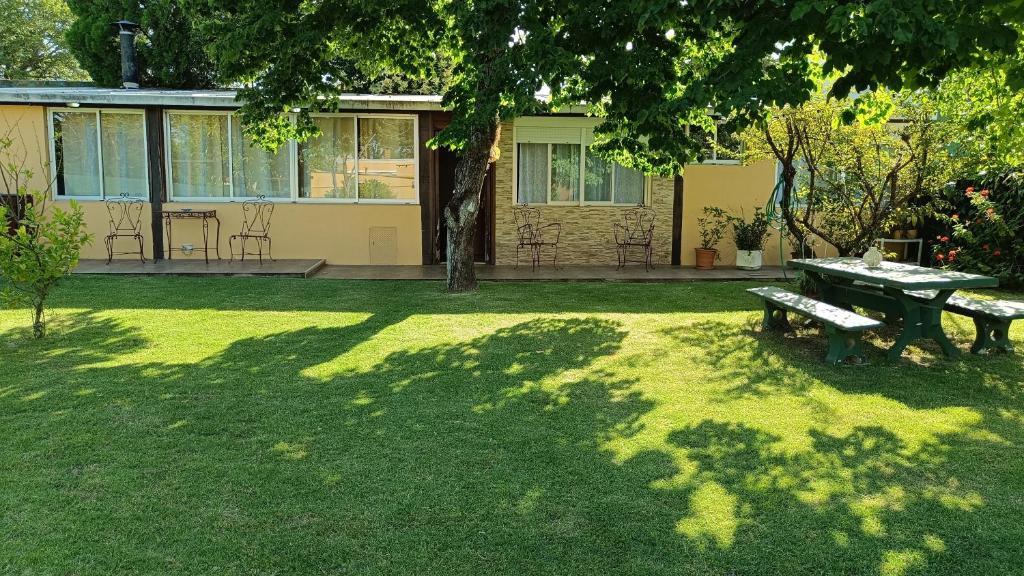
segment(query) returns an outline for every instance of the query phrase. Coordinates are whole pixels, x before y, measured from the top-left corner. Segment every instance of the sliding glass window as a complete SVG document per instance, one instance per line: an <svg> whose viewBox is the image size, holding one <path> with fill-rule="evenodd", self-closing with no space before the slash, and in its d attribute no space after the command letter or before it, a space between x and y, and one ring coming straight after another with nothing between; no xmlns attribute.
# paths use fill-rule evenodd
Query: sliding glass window
<svg viewBox="0 0 1024 576"><path fill-rule="evenodd" d="M144 117L142 112L113 110L52 110L50 114L50 123L55 195L59 198L101 199L125 196L145 199L149 197L146 137Z"/></svg>
<svg viewBox="0 0 1024 576"><path fill-rule="evenodd" d="M531 123L516 129L516 202L530 204L583 205L642 205L645 199L645 176L641 173L600 157L589 150L587 144L591 139L591 128L560 125L556 122L545 122L541 124Z"/></svg>
<svg viewBox="0 0 1024 576"><path fill-rule="evenodd" d="M417 176L416 125L414 117L370 116L353 115L349 116L316 116L314 121L321 132L320 136L299 144L299 199L330 199L350 201L413 202L418 200Z"/></svg>
<svg viewBox="0 0 1024 576"><path fill-rule="evenodd" d="M239 119L231 113L169 112L167 117L169 183L171 199L211 199L252 198L261 197L287 199L291 197L291 148L287 144L274 154L257 146L244 134Z"/></svg>

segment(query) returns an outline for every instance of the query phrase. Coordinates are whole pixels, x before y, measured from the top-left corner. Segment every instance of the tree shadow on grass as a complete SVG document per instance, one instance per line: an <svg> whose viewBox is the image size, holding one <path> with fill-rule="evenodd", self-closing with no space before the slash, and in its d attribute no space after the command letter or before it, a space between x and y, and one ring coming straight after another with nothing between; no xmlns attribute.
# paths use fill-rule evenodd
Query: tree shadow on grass
<svg viewBox="0 0 1024 576"><path fill-rule="evenodd" d="M360 369L342 361L344 354L397 320L385 310L351 326L301 329L234 341L226 350L195 364L102 365L132 341L130 330L101 323L62 358L74 375L94 383L95 394L53 393L1 422L19 431L2 453L23 463L19 470L0 470L10 528L0 564L40 571L122 572L125 565L140 573L579 574L694 574L863 573L966 572L1006 573L1018 554L990 537L1021 537L1012 485L1001 487L994 477L966 487L967 479L991 474L991 463L963 456L993 454L988 441L953 433L914 447L884 428L860 426L845 435L811 429L808 448L794 449L772 434L744 423L703 420L677 429L663 442L644 443L644 420L657 407L633 381L600 362L621 351L626 332L614 321L591 318L537 318L463 341L416 348L413 342ZM607 445L638 441L634 455L622 458ZM1007 458L995 476L1006 479L1018 458ZM780 352L769 345L760 353L765 358ZM992 499L997 514L985 514Z"/></svg>

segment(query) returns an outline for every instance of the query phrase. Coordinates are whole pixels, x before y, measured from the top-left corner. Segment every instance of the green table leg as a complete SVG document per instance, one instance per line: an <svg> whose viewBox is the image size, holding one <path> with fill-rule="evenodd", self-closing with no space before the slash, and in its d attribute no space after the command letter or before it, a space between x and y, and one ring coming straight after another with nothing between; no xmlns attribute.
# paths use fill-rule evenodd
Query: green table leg
<svg viewBox="0 0 1024 576"><path fill-rule="evenodd" d="M981 318L975 317L976 338L971 348L971 352L977 354L987 354L993 351L1013 352L1014 348L1009 336L1011 321Z"/></svg>
<svg viewBox="0 0 1024 576"><path fill-rule="evenodd" d="M940 290L935 298L926 302L914 299L904 294L902 290L886 288L885 293L893 297L901 308L902 326L901 332L893 346L889 350L887 355L891 361L900 358L906 347L915 340L923 338L929 338L937 342L947 357L954 358L958 356L959 352L943 330L941 322L942 309L947 299L953 294L953 290Z"/></svg>

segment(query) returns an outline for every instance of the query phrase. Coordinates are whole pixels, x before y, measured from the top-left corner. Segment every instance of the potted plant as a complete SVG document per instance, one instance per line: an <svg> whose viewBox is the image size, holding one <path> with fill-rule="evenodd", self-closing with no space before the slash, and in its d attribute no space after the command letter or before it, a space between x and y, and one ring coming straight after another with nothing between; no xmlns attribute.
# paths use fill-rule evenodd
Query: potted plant
<svg viewBox="0 0 1024 576"><path fill-rule="evenodd" d="M713 269L718 256L717 246L724 236L728 221L728 217L723 209L716 207L704 207L703 212L704 216L698 219L698 229L700 237L700 247L695 248L696 258L696 268L704 270Z"/></svg>
<svg viewBox="0 0 1024 576"><path fill-rule="evenodd" d="M757 208L751 222L746 222L743 217L732 217L731 219L737 251L736 264L738 268L746 270L757 270L762 267L763 249L769 234L769 222L764 210Z"/></svg>

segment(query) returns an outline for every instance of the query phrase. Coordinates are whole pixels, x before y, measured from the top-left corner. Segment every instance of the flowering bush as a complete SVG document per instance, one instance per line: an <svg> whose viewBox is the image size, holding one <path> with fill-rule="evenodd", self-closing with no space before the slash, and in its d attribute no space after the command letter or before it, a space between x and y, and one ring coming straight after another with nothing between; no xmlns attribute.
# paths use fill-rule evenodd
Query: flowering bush
<svg viewBox="0 0 1024 576"><path fill-rule="evenodd" d="M998 277L1002 285L1009 287L1024 287L1024 175L1015 172L995 178L987 179L976 185L953 188L947 191L945 210L936 216L946 231L936 236L933 248L933 257L936 265L950 269L981 273Z"/></svg>

